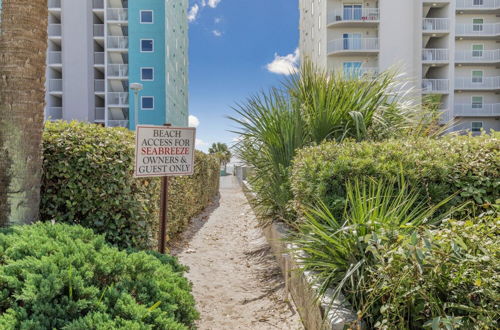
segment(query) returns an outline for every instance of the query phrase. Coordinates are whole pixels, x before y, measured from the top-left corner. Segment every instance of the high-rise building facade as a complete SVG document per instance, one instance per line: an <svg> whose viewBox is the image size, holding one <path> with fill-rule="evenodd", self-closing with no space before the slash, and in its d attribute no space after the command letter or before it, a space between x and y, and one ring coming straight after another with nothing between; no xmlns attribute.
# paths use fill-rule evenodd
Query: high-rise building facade
<svg viewBox="0 0 500 330"><path fill-rule="evenodd" d="M375 74L393 67L405 73L408 78L422 94L436 94L441 96L444 121L454 120L453 129L478 132L482 129L500 130L500 0L325 0L300 0L300 53L303 58L308 58L319 66L330 70L361 74Z"/></svg>
<svg viewBox="0 0 500 330"><path fill-rule="evenodd" d="M136 124L135 113L137 104L139 123L159 125L167 123L177 126L186 126L188 121L188 43L187 0L48 0L49 10L47 70L46 119L78 120L95 123L110 127L118 126L133 129ZM136 100L135 93L129 88L132 83L141 83L143 87Z"/></svg>

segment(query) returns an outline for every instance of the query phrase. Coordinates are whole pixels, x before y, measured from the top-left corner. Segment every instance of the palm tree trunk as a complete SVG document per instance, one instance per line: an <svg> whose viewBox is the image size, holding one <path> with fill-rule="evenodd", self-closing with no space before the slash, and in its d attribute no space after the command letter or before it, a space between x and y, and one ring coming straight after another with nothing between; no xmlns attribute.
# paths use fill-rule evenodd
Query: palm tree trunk
<svg viewBox="0 0 500 330"><path fill-rule="evenodd" d="M0 226L30 223L38 219L40 196L40 187L42 168L41 142L43 126L43 117L45 93L45 68L47 44L47 25L48 13L47 0L3 0L1 4L0 41Z"/></svg>

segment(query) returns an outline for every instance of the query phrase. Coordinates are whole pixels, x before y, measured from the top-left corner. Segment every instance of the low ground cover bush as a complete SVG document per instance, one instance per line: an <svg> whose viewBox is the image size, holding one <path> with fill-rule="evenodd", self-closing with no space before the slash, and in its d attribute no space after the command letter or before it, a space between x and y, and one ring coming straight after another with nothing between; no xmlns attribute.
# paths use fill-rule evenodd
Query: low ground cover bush
<svg viewBox="0 0 500 330"><path fill-rule="evenodd" d="M85 123L46 122L43 138L44 171L41 190L41 220L78 224L92 229L97 233L105 235L107 241L121 247L150 248L157 237L160 188L160 179L133 179L134 153L134 133L120 128L111 129ZM169 238L183 230L189 220L207 206L218 192L220 162L214 157L197 152L196 156L195 174L191 177L178 177L170 179Z"/></svg>
<svg viewBox="0 0 500 330"><path fill-rule="evenodd" d="M291 178L296 210L300 210L319 201L323 201L336 216L341 215L346 195L345 183L349 180L368 177L389 180L402 176L410 186L414 188L419 200L431 206L453 194L458 193L442 210L446 210L466 202L471 202L465 210L478 214L491 208L492 204L500 197L500 132L494 132L490 135L483 135L478 137L466 136L449 136L438 139L423 138L374 142L361 142L327 143L301 150L295 160Z"/></svg>
<svg viewBox="0 0 500 330"><path fill-rule="evenodd" d="M190 329L198 315L194 307L194 300L190 293L192 285L182 276L185 269L170 256L160 256L153 252L125 252L109 245L102 236L94 234L90 229L62 224L39 223L34 225L5 229L0 232L0 329Z"/></svg>
<svg viewBox="0 0 500 330"><path fill-rule="evenodd" d="M299 263L303 271L313 272L320 289L318 294L323 295L330 291L337 297L342 294L358 316L358 323L351 326L356 329L362 322L367 328L386 329L420 329L424 328L497 329L499 316L498 295L500 287L500 251L499 228L500 220L497 204L487 215L462 221L447 220L448 213L436 218L436 211L450 201L446 200L431 209L418 201L418 195L403 182L354 179L345 186L347 198L342 216L337 218L321 201L317 206L304 209L304 218L296 224L297 231L290 239L296 246L295 252L300 254Z"/></svg>

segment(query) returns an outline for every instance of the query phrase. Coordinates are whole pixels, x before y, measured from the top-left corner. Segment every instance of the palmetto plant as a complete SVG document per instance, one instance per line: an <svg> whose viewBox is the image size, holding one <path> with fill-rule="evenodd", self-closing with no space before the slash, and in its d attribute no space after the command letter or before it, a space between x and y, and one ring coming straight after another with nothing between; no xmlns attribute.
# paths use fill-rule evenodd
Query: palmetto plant
<svg viewBox="0 0 500 330"><path fill-rule="evenodd" d="M275 88L248 98L246 102L235 107L236 116L230 117L239 127L234 131L242 136L242 140L235 148L237 156L254 169L254 176L250 180L257 195L257 202L264 214L288 220L294 216L289 203L292 197L289 187L289 170L296 152L300 148L330 140L341 142L346 139L364 140L385 138L414 133L416 125L425 125L415 119L422 118L422 113L425 109L412 99L407 92L402 91L396 75L391 72L385 72L375 77L365 78L354 78L319 70L307 61L296 74L284 81L282 88ZM424 124L429 125L435 121L430 120Z"/></svg>
<svg viewBox="0 0 500 330"><path fill-rule="evenodd" d="M301 270L314 272L318 283L320 296L333 289L334 298L343 294L355 311L360 311L364 314L372 305L377 294L367 289L367 273L365 269L375 264L381 256L379 251L411 235L429 223L433 218L438 221L434 215L438 208L449 201L451 197L430 208L418 202L415 191L408 188L404 181L377 181L369 178L367 181L353 181L346 185L347 197L343 218L335 218L327 207L321 203L308 209L302 222L296 224L297 231L290 239L295 247L295 252L300 251L302 256L299 261Z"/></svg>

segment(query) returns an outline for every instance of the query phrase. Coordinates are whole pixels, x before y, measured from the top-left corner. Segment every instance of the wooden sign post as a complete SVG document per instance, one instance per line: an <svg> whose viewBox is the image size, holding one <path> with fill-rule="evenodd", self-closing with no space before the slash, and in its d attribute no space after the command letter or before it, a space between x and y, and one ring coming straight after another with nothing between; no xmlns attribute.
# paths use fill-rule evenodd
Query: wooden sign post
<svg viewBox="0 0 500 330"><path fill-rule="evenodd" d="M158 249L160 253L164 254L166 249L167 219L168 215L168 201L169 177L174 176L185 176L192 175L194 171L195 137L196 128L172 127L169 123L164 126L155 126L139 125L136 129L136 152L134 177L138 178L157 177L162 177L160 201L160 209Z"/></svg>

